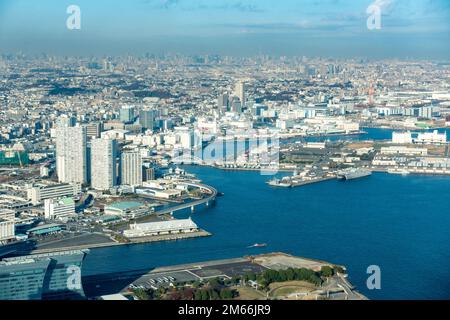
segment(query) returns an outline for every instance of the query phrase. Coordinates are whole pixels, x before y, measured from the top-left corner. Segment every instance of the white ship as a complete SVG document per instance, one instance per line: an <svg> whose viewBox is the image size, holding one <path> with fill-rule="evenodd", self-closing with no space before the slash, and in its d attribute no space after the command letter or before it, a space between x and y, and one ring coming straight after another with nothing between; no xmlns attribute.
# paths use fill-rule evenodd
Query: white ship
<svg viewBox="0 0 450 320"><path fill-rule="evenodd" d="M401 175L405 176L410 174L411 173L407 170L405 169L389 169L388 172L390 174L394 174Z"/></svg>
<svg viewBox="0 0 450 320"><path fill-rule="evenodd" d="M267 182L270 186L279 187L283 187L288 188L292 186L292 182L290 180L284 178L282 179L274 179Z"/></svg>
<svg viewBox="0 0 450 320"><path fill-rule="evenodd" d="M360 168L348 168L350 169L346 169L339 171L336 176L340 179L347 180L351 180L366 177L372 175L372 172L368 170Z"/></svg>

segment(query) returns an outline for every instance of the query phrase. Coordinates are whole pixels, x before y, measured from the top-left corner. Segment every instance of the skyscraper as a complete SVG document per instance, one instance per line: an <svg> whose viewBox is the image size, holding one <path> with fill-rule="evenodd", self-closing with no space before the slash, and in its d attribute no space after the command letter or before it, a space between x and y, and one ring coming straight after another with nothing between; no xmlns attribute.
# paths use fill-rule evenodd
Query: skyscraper
<svg viewBox="0 0 450 320"><path fill-rule="evenodd" d="M153 130L155 127L155 121L156 119L159 115L158 110L150 109L144 109L140 111L139 116L139 123L142 127L144 129L149 130Z"/></svg>
<svg viewBox="0 0 450 320"><path fill-rule="evenodd" d="M244 106L246 101L246 98L245 93L246 87L244 82L241 81L237 83L235 89L235 94L240 100L242 106Z"/></svg>
<svg viewBox="0 0 450 320"><path fill-rule="evenodd" d="M121 158L121 185L137 186L142 185L143 180L142 173L142 159L140 153L137 151L127 151L122 153Z"/></svg>
<svg viewBox="0 0 450 320"><path fill-rule="evenodd" d="M59 181L63 183L75 183L86 184L87 180L86 139L86 127L77 126L73 127L60 124L56 130L57 134L56 141L56 159L57 173Z"/></svg>
<svg viewBox="0 0 450 320"><path fill-rule="evenodd" d="M91 185L93 189L105 191L110 189L117 184L116 163L116 141L111 139L103 138L98 139L93 139L91 145Z"/></svg>
<svg viewBox="0 0 450 320"><path fill-rule="evenodd" d="M237 113L241 113L242 111L242 104L240 100L236 95L231 101L230 111Z"/></svg>
<svg viewBox="0 0 450 320"><path fill-rule="evenodd" d="M130 123L134 122L135 112L135 107L133 106L124 106L119 110L120 121L127 124Z"/></svg>
<svg viewBox="0 0 450 320"><path fill-rule="evenodd" d="M229 102L229 98L228 94L222 94L220 95L219 95L217 103L218 103L218 108L223 111L227 111L228 110Z"/></svg>

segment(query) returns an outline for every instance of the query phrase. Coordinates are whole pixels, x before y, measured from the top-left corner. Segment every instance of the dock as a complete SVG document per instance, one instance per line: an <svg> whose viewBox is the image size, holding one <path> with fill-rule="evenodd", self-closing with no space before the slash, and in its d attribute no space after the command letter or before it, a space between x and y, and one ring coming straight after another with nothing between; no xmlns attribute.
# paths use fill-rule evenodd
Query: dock
<svg viewBox="0 0 450 320"><path fill-rule="evenodd" d="M269 185L274 187L291 188L298 187L308 185L322 182L336 179L336 176L332 175L333 176L328 176L309 179L306 180L302 178L301 180L294 177L288 181L284 181L282 180L278 182L272 180L267 182Z"/></svg>
<svg viewBox="0 0 450 320"><path fill-rule="evenodd" d="M373 172L387 173L392 174L395 170L396 174L401 174L404 170L404 174L417 175L441 176L446 176L450 175L450 170L433 168L434 169L428 168L407 167L403 168L389 167L387 166L383 167L379 166L381 167L374 167L369 169Z"/></svg>
<svg viewBox="0 0 450 320"><path fill-rule="evenodd" d="M292 183L292 187L297 187L312 184L327 181L336 179L336 177L334 176L329 176L327 177L323 177L315 179L310 180L306 180Z"/></svg>
<svg viewBox="0 0 450 320"><path fill-rule="evenodd" d="M202 237L207 237L212 236L212 234L204 230L200 230L195 232L190 233L176 234L172 234L153 236L143 237L130 239L131 242L128 244L136 244L149 243L165 241L172 241L188 239Z"/></svg>
<svg viewBox="0 0 450 320"><path fill-rule="evenodd" d="M89 243L75 244L71 245L69 242L65 245L43 248L37 248L29 253L32 254L41 254L73 250L94 249L119 246L134 245L139 244L160 242L167 241L173 241L212 236L212 234L204 230L200 229L199 231L190 233L182 234L171 234L138 238L133 239L128 242L120 242L112 240L94 243L96 242Z"/></svg>

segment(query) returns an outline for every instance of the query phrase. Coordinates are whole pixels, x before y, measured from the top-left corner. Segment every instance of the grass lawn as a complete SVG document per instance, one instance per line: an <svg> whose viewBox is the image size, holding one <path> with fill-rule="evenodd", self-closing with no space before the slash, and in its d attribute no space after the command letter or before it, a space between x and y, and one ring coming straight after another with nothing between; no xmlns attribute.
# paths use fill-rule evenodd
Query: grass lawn
<svg viewBox="0 0 450 320"><path fill-rule="evenodd" d="M267 299L265 293L261 292L249 287L234 287L231 289L236 289L239 293L239 297L236 298L236 300L263 300Z"/></svg>
<svg viewBox="0 0 450 320"><path fill-rule="evenodd" d="M316 289L315 285L307 282L301 281L290 281L284 282L274 283L270 284L270 289L269 296L273 298L282 297L286 296L293 293L308 293L313 291Z"/></svg>

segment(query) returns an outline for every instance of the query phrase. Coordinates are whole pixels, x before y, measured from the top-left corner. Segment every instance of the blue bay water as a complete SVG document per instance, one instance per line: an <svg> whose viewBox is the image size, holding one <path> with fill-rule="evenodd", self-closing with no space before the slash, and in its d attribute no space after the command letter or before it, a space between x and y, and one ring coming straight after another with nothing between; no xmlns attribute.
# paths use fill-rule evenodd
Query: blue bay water
<svg viewBox="0 0 450 320"><path fill-rule="evenodd" d="M323 260L344 265L348 268L350 281L364 294L372 299L450 299L450 202L448 196L450 189L450 177L412 176L405 177L378 173L366 178L349 182L331 181L290 189L275 189L264 183L270 178L257 172L229 171L193 166L186 168L205 182L216 187L225 194L211 208L201 208L192 214L188 211L177 214L179 218L191 216L199 226L213 233L213 237L130 246L95 249L87 256L83 271L85 275L147 268L280 251L295 255ZM366 286L367 268L371 265L378 265L381 269L382 290L369 291ZM268 243L266 248L247 248L254 243ZM389 139L390 132L376 131L382 139Z"/></svg>

